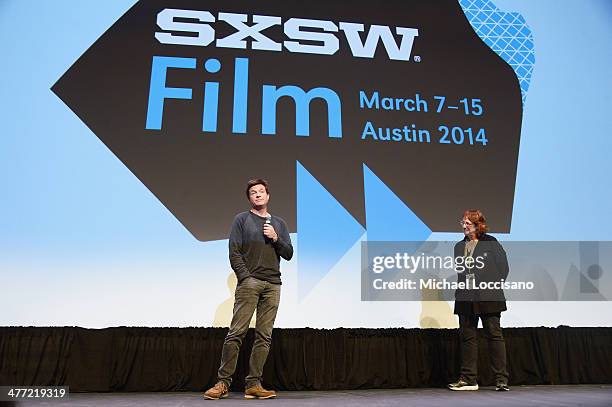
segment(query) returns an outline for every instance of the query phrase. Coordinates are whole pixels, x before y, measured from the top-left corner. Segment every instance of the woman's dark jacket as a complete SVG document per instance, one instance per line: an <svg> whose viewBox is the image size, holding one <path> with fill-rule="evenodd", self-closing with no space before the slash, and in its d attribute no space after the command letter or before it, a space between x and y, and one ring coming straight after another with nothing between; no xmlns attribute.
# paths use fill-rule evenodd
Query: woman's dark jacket
<svg viewBox="0 0 612 407"><path fill-rule="evenodd" d="M502 281L506 279L509 272L509 268L506 253L501 245L496 238L487 234L485 234L480 237L472 255L475 260L480 256L484 265L481 269L473 268L475 276L475 283L477 287L480 282ZM470 290L458 289L455 293L455 300L454 314L470 315L473 314L477 315L484 314L498 313L507 310L504 293L502 289L481 290ZM455 245L454 252L455 258L460 257L464 257L466 243L469 239L466 237ZM466 272L462 272L458 274L458 282L466 282Z"/></svg>

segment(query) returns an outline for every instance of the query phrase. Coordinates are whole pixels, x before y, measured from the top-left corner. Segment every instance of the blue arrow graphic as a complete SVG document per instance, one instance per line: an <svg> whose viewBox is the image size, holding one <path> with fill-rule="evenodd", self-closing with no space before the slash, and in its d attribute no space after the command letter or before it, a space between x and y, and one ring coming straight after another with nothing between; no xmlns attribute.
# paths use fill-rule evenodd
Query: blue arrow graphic
<svg viewBox="0 0 612 407"><path fill-rule="evenodd" d="M297 195L298 265L298 295L300 302L334 266L364 233L364 229L336 199L297 161Z"/></svg>
<svg viewBox="0 0 612 407"><path fill-rule="evenodd" d="M408 207L400 200L394 192L390 189L364 164L363 164L367 234L367 241L394 241L398 242L407 241L426 241L433 231Z"/></svg>

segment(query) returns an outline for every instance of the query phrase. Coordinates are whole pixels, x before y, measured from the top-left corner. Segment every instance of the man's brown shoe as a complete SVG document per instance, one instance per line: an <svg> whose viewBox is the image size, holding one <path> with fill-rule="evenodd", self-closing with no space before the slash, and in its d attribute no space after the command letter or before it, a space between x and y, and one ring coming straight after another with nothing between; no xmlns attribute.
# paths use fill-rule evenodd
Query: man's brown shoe
<svg viewBox="0 0 612 407"><path fill-rule="evenodd" d="M212 400L216 400L222 398L227 398L229 394L228 386L223 382L219 380L213 387L209 389L203 394L204 398Z"/></svg>
<svg viewBox="0 0 612 407"><path fill-rule="evenodd" d="M276 397L276 392L271 390L265 390L260 383L245 390L245 399L267 399Z"/></svg>

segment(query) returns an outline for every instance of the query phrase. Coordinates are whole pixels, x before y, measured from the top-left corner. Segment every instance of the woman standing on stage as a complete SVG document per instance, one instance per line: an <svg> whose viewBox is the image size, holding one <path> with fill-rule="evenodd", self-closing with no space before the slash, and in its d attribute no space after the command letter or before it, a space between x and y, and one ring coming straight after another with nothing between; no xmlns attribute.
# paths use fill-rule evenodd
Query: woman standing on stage
<svg viewBox="0 0 612 407"><path fill-rule="evenodd" d="M509 270L506 253L496 238L487 234L488 229L485 217L480 210L469 210L464 212L461 224L465 238L456 244L454 250L454 259L463 258L467 268L458 274L458 282L466 284L466 288L457 290L454 312L459 318L459 333L461 345L461 368L459 380L447 386L452 390L478 390L477 374L478 340L477 333L478 319L482 322L490 353L491 366L495 375L497 391L508 391L508 373L506 367L506 347L500 324L501 313L507 309L503 289L474 289L474 287L489 286L489 283L506 280Z"/></svg>

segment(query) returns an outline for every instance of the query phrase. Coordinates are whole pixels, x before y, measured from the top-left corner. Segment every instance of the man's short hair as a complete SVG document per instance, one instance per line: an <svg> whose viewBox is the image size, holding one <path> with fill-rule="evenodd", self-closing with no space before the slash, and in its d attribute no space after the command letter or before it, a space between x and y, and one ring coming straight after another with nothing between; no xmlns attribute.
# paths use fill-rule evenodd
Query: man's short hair
<svg viewBox="0 0 612 407"><path fill-rule="evenodd" d="M254 186L258 185L262 185L266 188L266 193L269 194L269 189L268 182L264 179L259 178L257 179L253 179L248 181L246 188L246 191L245 191L247 199L249 198L249 190Z"/></svg>

